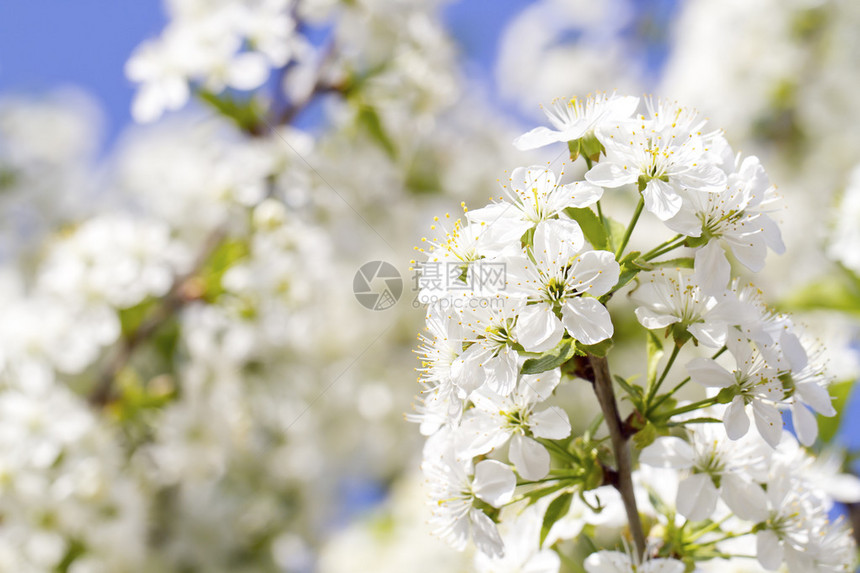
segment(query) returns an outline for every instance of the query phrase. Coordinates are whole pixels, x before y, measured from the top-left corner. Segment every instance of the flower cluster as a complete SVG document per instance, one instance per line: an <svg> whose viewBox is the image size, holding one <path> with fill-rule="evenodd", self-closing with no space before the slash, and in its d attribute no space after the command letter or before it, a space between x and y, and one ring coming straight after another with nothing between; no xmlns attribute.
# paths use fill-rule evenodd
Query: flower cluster
<svg viewBox="0 0 860 573"><path fill-rule="evenodd" d="M420 336L421 394L413 416L427 438L423 464L436 532L458 550L473 540L480 564L535 560L534 571L558 571L565 536L551 533L566 520L568 538L591 536L601 520L584 519L571 529L572 498L613 486L620 495L605 498L626 513L629 552L599 551L583 560L586 571L683 571L694 563L755 553L762 568L775 571L786 563L790 571L849 571L854 563L854 545L848 528L828 520L829 495L805 472L811 458L783 428L783 413L790 413L800 443L811 447L817 439L817 415L836 415L827 389L831 382L820 348L789 317L769 309L758 290L741 282L736 270L761 271L768 251L784 251L775 216L779 198L757 158L736 155L720 131L709 131L696 113L671 102L647 100L638 116L639 99L601 94L584 100L558 100L546 112L554 128L538 127L514 141L522 149L566 141L573 162L582 156L587 170L579 181L546 167L515 168L503 185L503 195L482 209L464 210L466 220L435 220L436 237L422 240L421 297L427 302L426 333ZM611 376L608 358L624 308L609 304L626 293L648 345L648 361L640 377ZM570 420L558 390L579 380L592 384L601 413L592 420ZM611 192L639 198L628 226L616 224L604 210L601 198ZM665 226L667 241L632 239L642 213ZM706 396L695 402L680 401L678 393L691 381L703 388ZM622 391L634 409L622 420L614 388ZM647 466L671 468L673 477L656 480ZM503 537L499 530L518 529L529 541L527 549L514 533ZM742 539L754 539L753 550L738 549ZM670 390L663 382L678 377ZM671 369L683 363L683 375ZM640 512L653 516L642 523Z"/></svg>

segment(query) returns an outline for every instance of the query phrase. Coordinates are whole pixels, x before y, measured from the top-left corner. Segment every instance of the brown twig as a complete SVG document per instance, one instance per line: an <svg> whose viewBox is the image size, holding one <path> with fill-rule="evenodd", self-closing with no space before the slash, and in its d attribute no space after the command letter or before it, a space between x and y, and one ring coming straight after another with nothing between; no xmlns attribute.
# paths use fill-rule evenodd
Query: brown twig
<svg viewBox="0 0 860 573"><path fill-rule="evenodd" d="M618 410L607 358L590 355L589 360L594 376L593 387L604 416L608 428L617 466L613 476L615 479L613 484L619 492L623 501L628 519L630 530L640 560L646 551L646 542L635 498L632 477L632 464L629 445L629 438L623 429Z"/></svg>
<svg viewBox="0 0 860 573"><path fill-rule="evenodd" d="M226 234L225 229L218 227L206 238L190 271L176 277L167 293L161 298L160 302L147 319L140 324L136 329L121 340L112 357L108 360L98 376L96 384L87 398L92 406L102 407L109 403L113 396L115 379L129 361L137 347L152 336L181 308L196 297L189 295L187 287L189 282L200 270L221 242Z"/></svg>

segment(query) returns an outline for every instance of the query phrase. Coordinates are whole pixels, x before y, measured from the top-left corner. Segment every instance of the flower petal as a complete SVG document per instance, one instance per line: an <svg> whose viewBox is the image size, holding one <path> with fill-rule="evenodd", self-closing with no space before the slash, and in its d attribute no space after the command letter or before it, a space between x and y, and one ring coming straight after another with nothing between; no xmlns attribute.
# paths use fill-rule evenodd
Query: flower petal
<svg viewBox="0 0 860 573"><path fill-rule="evenodd" d="M504 464L495 460L483 460L476 465L472 486L472 490L477 497L494 507L499 507L511 499L516 485L516 478L512 470Z"/></svg>
<svg viewBox="0 0 860 573"><path fill-rule="evenodd" d="M757 429L763 438L774 448L778 445L782 436L783 428L782 418L779 411L775 406L765 403L760 400L753 400L752 407Z"/></svg>
<svg viewBox="0 0 860 573"><path fill-rule="evenodd" d="M529 417L529 427L534 436L549 439L563 439L569 436L571 431L571 427L567 413L559 407L552 406L541 411L533 413Z"/></svg>
<svg viewBox="0 0 860 573"><path fill-rule="evenodd" d="M676 505L679 513L692 521L700 521L708 518L714 512L719 494L710 476L706 474L695 474L681 481L678 487Z"/></svg>
<svg viewBox="0 0 860 573"><path fill-rule="evenodd" d="M737 440L746 435L749 429L750 421L745 409L745 403L742 396L736 396L726 410L724 414L723 420L727 435L731 440Z"/></svg>
<svg viewBox="0 0 860 573"><path fill-rule="evenodd" d="M567 301L562 310L562 321L565 327L572 337L586 345L595 344L612 336L614 329L609 313L601 303L593 298L576 297Z"/></svg>
<svg viewBox="0 0 860 573"><path fill-rule="evenodd" d="M520 313L516 325L516 337L525 350L531 352L544 352L555 347L560 341L564 332L564 328L561 322L554 313L550 304L527 305Z"/></svg>
<svg viewBox="0 0 860 573"><path fill-rule="evenodd" d="M717 296L724 293L731 276L731 267L717 239L711 239L707 245L696 251L694 266L694 275L703 292L708 295Z"/></svg>
<svg viewBox="0 0 860 573"><path fill-rule="evenodd" d="M668 220L674 216L680 211L683 201L681 197L670 184L658 179L650 179L642 193L645 203L645 208L650 212L656 216L662 221Z"/></svg>
<svg viewBox="0 0 860 573"><path fill-rule="evenodd" d="M513 144L516 149L522 151L534 149L553 143L564 141L561 133L550 129L544 126L540 126L514 139Z"/></svg>
<svg viewBox="0 0 860 573"><path fill-rule="evenodd" d="M650 445L643 449L639 458L641 462L651 466L657 467L677 469L684 469L692 466L694 457L694 452L691 446L685 441L677 437L661 437L656 440Z"/></svg>
<svg viewBox="0 0 860 573"><path fill-rule="evenodd" d="M509 452L509 457L515 466L518 473L524 478L528 480L540 480L548 474L550 467L550 456L545 447L534 440L520 434L516 434L512 437Z"/></svg>
<svg viewBox="0 0 860 573"><path fill-rule="evenodd" d="M783 547L777 535L773 531L767 530L757 532L756 539L756 552L759 563L766 569L773 571L779 569L783 562Z"/></svg>
<svg viewBox="0 0 860 573"><path fill-rule="evenodd" d="M764 521L767 517L767 497L763 489L758 484L746 481L735 475L726 473L721 478L721 497L728 507L741 518L756 523Z"/></svg>
<svg viewBox="0 0 860 573"><path fill-rule="evenodd" d="M706 387L724 388L733 385L735 381L731 373L730 373L712 359L699 357L692 360L686 364L686 368L689 375L692 380Z"/></svg>
<svg viewBox="0 0 860 573"><path fill-rule="evenodd" d="M602 187L614 188L626 184L637 181L638 173L627 167L610 162L602 161L590 169L585 175L586 180L590 183Z"/></svg>
<svg viewBox="0 0 860 573"><path fill-rule="evenodd" d="M499 533L496 525L484 512L477 508L471 508L469 512L469 518L472 528L472 538L477 548L480 552L492 557L500 558L504 556L504 544Z"/></svg>

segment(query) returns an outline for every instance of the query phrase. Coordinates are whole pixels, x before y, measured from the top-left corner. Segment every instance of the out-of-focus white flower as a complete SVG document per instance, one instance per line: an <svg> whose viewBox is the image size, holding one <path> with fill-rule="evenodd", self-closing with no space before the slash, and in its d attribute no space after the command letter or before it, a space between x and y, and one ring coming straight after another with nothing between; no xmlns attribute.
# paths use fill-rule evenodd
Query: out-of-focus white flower
<svg viewBox="0 0 860 573"><path fill-rule="evenodd" d="M589 555L584 564L587 573L682 573L686 570L683 562L673 559L660 558L647 560L641 563L634 559L628 554L616 551L600 551Z"/></svg>
<svg viewBox="0 0 860 573"><path fill-rule="evenodd" d="M138 219L117 214L92 218L54 246L44 263L38 279L38 288L68 300L78 297L97 302L105 302L118 308L134 306L148 296L163 296L171 286L174 278L188 258L182 247L171 240L169 227L159 221Z"/></svg>
<svg viewBox="0 0 860 573"><path fill-rule="evenodd" d="M507 527L503 529L501 534L505 549L504 557L491 557L483 553L476 554L474 564L477 573L558 573L561 563L560 559L557 553L551 549L541 549L539 545L540 533L543 515L540 507L535 504L523 510L515 519L506 520Z"/></svg>
<svg viewBox="0 0 860 573"><path fill-rule="evenodd" d="M857 247L860 243L860 227L856 223L860 217L860 167L856 167L852 172L850 179L840 203L837 213L836 224L831 240L827 248L827 252L830 257L840 262L856 273L860 275L860 251Z"/></svg>

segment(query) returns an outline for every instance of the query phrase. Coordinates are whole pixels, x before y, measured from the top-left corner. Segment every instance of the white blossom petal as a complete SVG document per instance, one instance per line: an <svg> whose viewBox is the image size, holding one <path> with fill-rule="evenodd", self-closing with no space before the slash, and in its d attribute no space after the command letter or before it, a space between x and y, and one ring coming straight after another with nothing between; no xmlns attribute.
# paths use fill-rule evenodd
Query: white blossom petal
<svg viewBox="0 0 860 573"><path fill-rule="evenodd" d="M726 473L721 477L721 490L722 498L728 507L741 518L756 523L763 521L767 518L767 497L763 489L758 484L746 481L735 475Z"/></svg>
<svg viewBox="0 0 860 573"><path fill-rule="evenodd" d="M595 344L612 336L614 329L609 313L606 309L597 299L580 297L567 300L562 310L562 321L565 327L572 337L586 345Z"/></svg>
<svg viewBox="0 0 860 573"><path fill-rule="evenodd" d="M504 464L495 460L483 460L476 465L472 487L474 494L479 498L494 507L499 507L511 500L516 484L516 478L512 470Z"/></svg>
<svg viewBox="0 0 860 573"><path fill-rule="evenodd" d="M679 513L692 521L701 521L711 516L715 509L719 493L708 474L693 474L679 483L676 504Z"/></svg>
<svg viewBox="0 0 860 573"><path fill-rule="evenodd" d="M528 480L540 480L548 474L550 467L550 456L545 447L534 440L516 433L512 438L509 450L509 457L515 466L518 473L524 478Z"/></svg>
<svg viewBox="0 0 860 573"><path fill-rule="evenodd" d="M529 428L536 437L551 439L563 439L569 436L571 431L571 427L567 413L559 407L552 406L538 412L532 413L529 418Z"/></svg>
<svg viewBox="0 0 860 573"><path fill-rule="evenodd" d="M723 420L728 437L733 440L737 440L744 436L748 432L750 423L749 418L746 412L744 398L741 396L736 396L726 409Z"/></svg>
<svg viewBox="0 0 860 573"><path fill-rule="evenodd" d="M783 562L783 547L777 535L773 531L767 530L756 533L756 550L759 563L766 569L773 571L779 569Z"/></svg>
<svg viewBox="0 0 860 573"><path fill-rule="evenodd" d="M679 469L684 469L692 466L695 453L690 445L685 441L677 437L668 436L658 438L650 445L643 449L640 455L640 462L656 467Z"/></svg>
<svg viewBox="0 0 860 573"><path fill-rule="evenodd" d="M553 348L561 341L564 332L564 328L560 320L554 313L551 306L547 304L528 305L520 312L516 326L516 337L525 350L531 352L544 352Z"/></svg>

